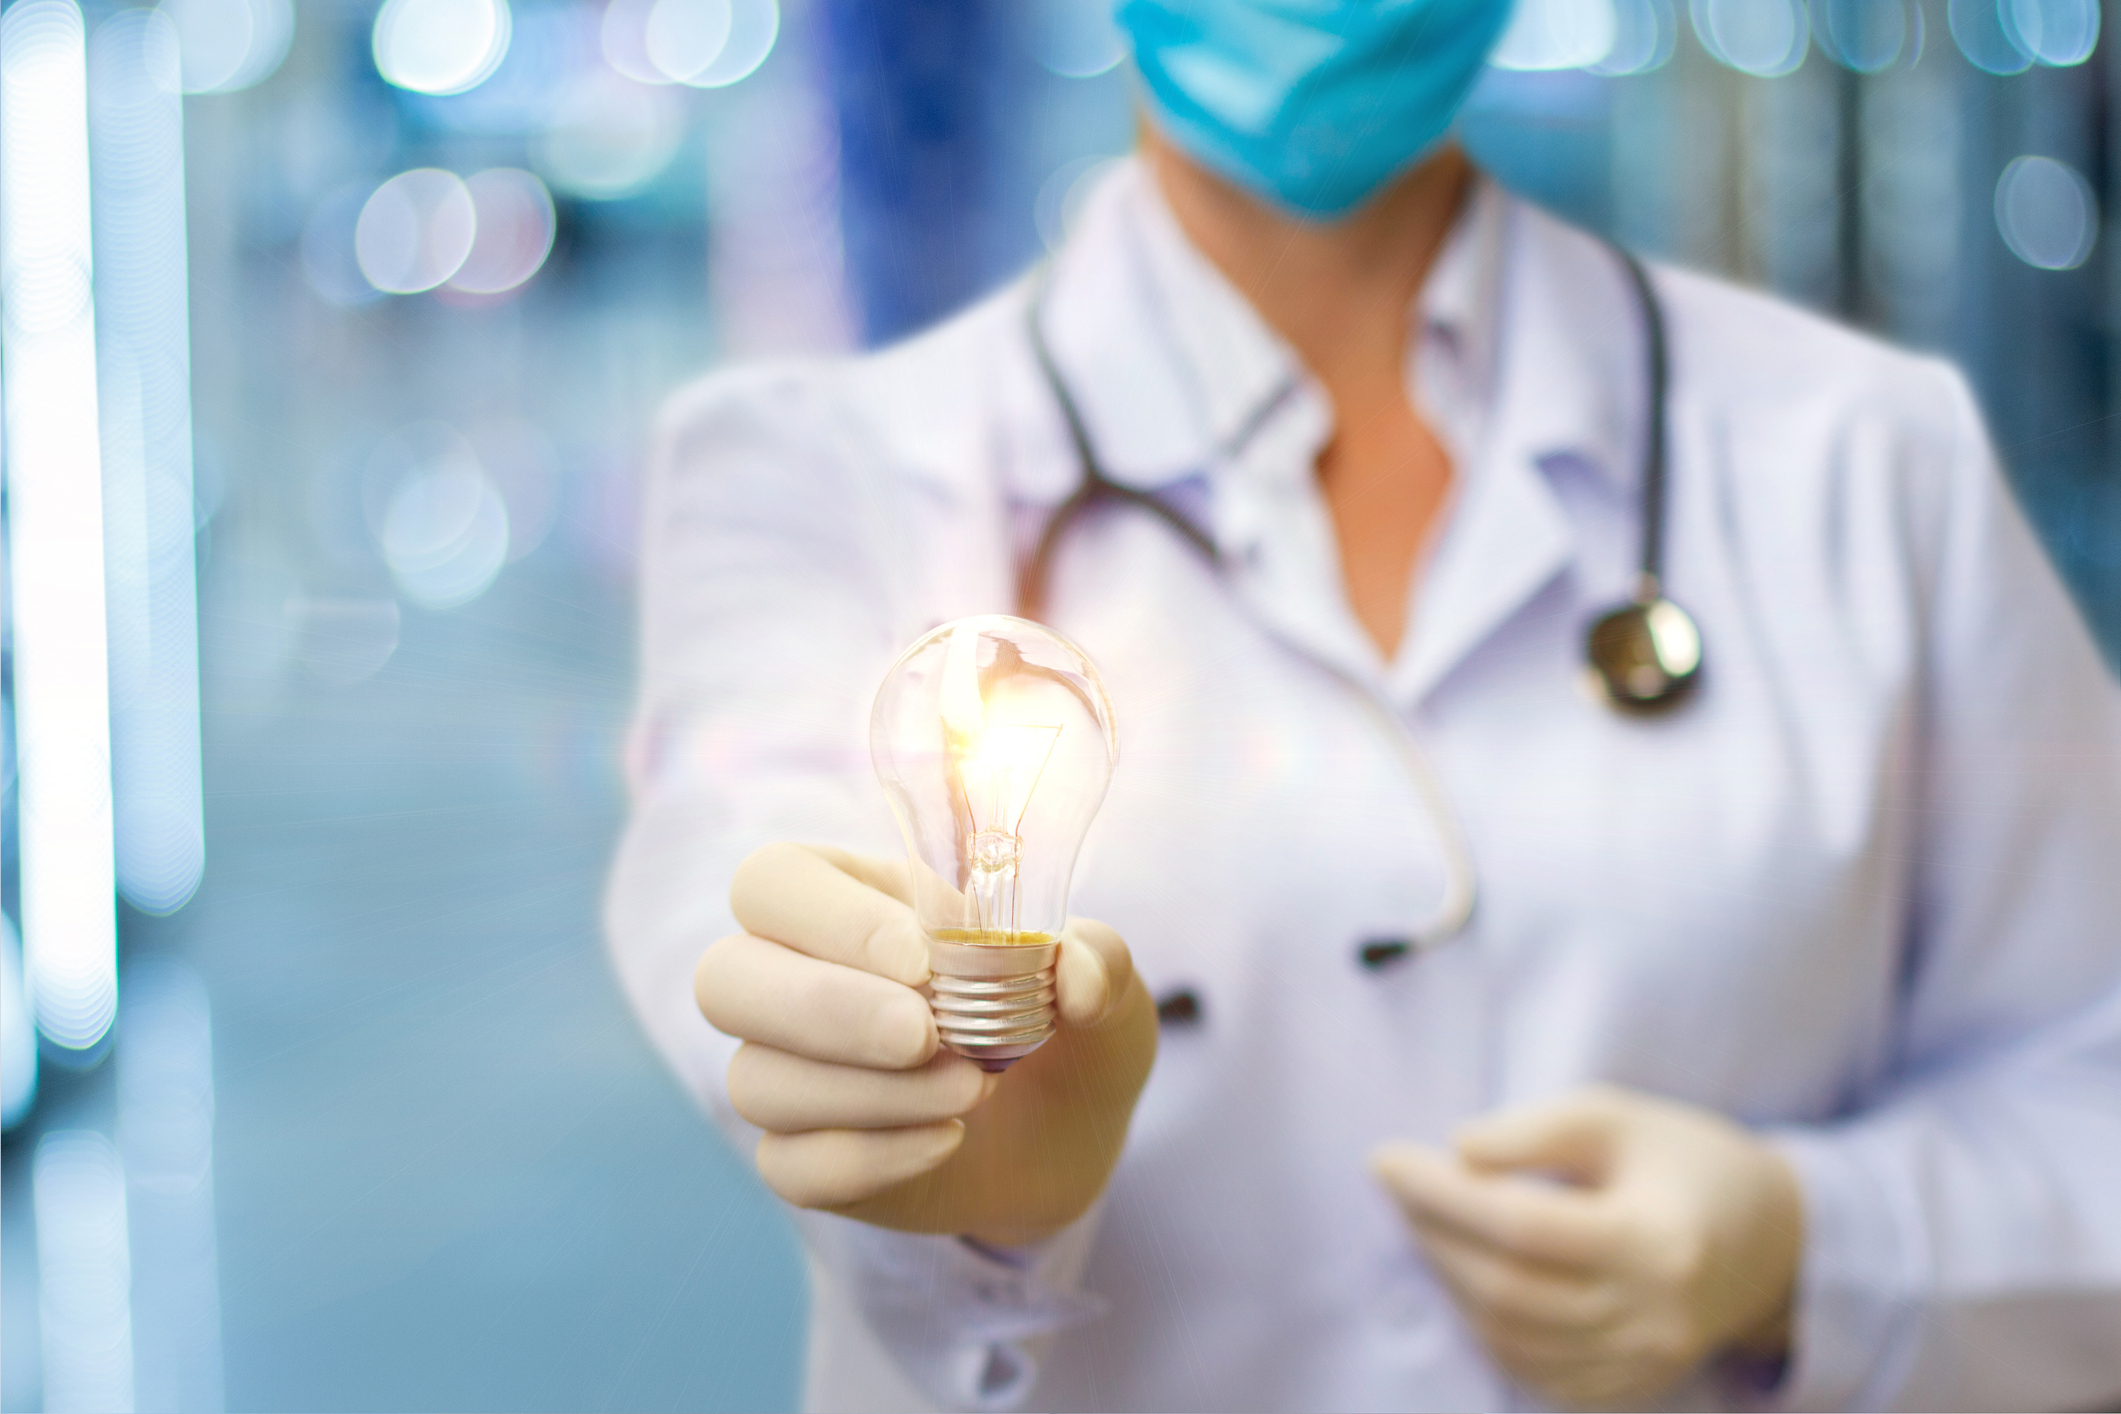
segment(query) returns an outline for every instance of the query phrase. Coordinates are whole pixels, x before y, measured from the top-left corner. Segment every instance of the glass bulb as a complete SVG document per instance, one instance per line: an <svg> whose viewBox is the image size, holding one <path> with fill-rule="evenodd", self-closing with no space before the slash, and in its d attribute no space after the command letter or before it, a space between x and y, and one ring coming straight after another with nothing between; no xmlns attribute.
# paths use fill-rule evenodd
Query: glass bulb
<svg viewBox="0 0 2121 1414"><path fill-rule="evenodd" d="M1043 1044L1054 1025L1054 969L1073 868L1083 839L1105 793L1118 748L1112 710L1099 675L1086 656L1066 639L1026 619L990 615L957 620L930 631L898 658L879 688L871 718L871 756L906 839L916 913L929 939L932 1005L943 1045L995 1072Z"/></svg>

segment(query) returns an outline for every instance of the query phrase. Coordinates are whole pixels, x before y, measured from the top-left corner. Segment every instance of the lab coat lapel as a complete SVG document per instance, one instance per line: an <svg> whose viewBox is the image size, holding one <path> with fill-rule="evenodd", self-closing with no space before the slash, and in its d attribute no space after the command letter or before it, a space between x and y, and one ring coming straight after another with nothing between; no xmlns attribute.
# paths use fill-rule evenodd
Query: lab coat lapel
<svg viewBox="0 0 2121 1414"><path fill-rule="evenodd" d="M1391 696L1404 707L1423 700L1571 564L1577 547L1571 522L1543 466L1559 454L1574 454L1610 472L1618 470L1628 417L1616 409L1634 380L1615 373L1635 351L1636 335L1624 334L1616 352L1609 271L1601 278L1583 254L1607 255L1593 240L1520 202L1513 202L1498 313L1502 333L1492 429L1474 465L1461 469L1448 519L1420 587L1411 642L1390 676ZM1586 327L1591 320L1607 321L1602 331Z"/></svg>

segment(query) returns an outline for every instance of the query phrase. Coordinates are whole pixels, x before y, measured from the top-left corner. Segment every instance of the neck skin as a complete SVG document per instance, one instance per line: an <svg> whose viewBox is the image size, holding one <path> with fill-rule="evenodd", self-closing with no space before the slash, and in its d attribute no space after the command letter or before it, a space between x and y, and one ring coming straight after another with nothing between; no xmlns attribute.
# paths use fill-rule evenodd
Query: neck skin
<svg viewBox="0 0 2121 1414"><path fill-rule="evenodd" d="M1302 221L1271 207L1196 163L1145 123L1140 141L1144 160L1184 233L1294 350L1331 400L1336 430L1315 464L1319 484L1335 523L1349 607L1385 659L1395 656L1405 632L1414 574L1453 479L1450 458L1409 397L1410 324L1418 295L1471 186L1473 168L1456 146L1446 146L1348 216L1331 222Z"/></svg>

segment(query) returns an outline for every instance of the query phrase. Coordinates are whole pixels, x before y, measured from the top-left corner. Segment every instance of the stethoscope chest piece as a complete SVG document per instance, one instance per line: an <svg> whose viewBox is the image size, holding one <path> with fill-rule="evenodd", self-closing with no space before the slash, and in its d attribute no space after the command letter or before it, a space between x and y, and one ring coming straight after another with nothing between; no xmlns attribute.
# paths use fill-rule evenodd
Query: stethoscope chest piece
<svg viewBox="0 0 2121 1414"><path fill-rule="evenodd" d="M1669 599L1653 592L1603 615L1592 624L1586 639L1586 673L1599 697L1614 708L1632 715L1653 715L1668 711L1683 702L1698 684L1703 659L1701 634L1690 615Z"/></svg>
<svg viewBox="0 0 2121 1414"><path fill-rule="evenodd" d="M1641 262L1624 250L1618 254L1637 292L1644 319L1647 348L1647 423L1642 481L1642 535L1640 568L1632 600L1596 618L1585 637L1586 676L1596 695L1610 707L1624 714L1646 716L1669 711L1687 699L1698 684L1703 658L1702 635L1693 618L1662 593L1667 437L1668 350L1662 309Z"/></svg>

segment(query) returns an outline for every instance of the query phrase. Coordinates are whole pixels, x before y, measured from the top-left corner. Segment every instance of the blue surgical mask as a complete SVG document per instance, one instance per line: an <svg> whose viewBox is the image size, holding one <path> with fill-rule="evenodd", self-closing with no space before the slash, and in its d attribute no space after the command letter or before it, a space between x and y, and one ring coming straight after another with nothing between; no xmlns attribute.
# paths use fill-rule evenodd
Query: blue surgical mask
<svg viewBox="0 0 2121 1414"><path fill-rule="evenodd" d="M1134 58L1160 127L1180 149L1236 183L1303 216L1328 219L1351 211L1440 144L1509 18L1514 0L1119 0L1116 19L1132 42Z"/></svg>

